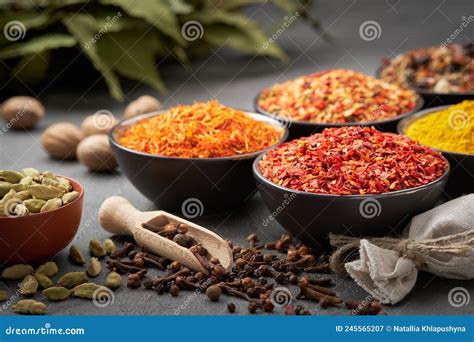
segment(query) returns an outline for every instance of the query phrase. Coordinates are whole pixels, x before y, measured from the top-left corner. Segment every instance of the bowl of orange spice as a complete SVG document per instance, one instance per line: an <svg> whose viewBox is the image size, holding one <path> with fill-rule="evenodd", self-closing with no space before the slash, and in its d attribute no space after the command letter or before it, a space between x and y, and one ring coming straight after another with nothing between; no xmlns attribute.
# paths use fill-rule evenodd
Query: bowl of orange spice
<svg viewBox="0 0 474 342"><path fill-rule="evenodd" d="M152 201L161 209L181 213L188 218L228 211L243 204L255 192L256 184L252 174L252 163L258 155L285 141L288 135L287 129L276 120L260 114L247 112L227 107L214 100L206 102L197 102L191 105L179 105L164 111L146 114L123 121L110 132L111 145L120 167L131 182L142 194Z"/></svg>

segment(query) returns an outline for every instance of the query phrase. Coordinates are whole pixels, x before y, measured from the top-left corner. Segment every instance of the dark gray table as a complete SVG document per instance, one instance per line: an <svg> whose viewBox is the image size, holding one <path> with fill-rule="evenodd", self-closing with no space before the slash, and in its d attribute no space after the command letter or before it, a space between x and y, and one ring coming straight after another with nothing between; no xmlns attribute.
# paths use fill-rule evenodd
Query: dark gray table
<svg viewBox="0 0 474 342"><path fill-rule="evenodd" d="M330 42L322 39L304 24L296 23L276 40L285 48L291 58L287 64L265 58L245 57L224 49L217 50L207 59L193 63L192 68L186 69L176 64L166 64L159 68L170 89L169 94L161 95L145 87L130 88L127 97L128 101L146 93L157 95L165 106L217 98L224 104L252 110L252 101L257 92L265 86L303 74L334 67L351 68L373 74L382 56L390 56L415 47L435 45L444 42L461 24L463 16L468 16L474 8L472 1L414 1L404 0L370 1L319 1L313 11L331 38ZM91 173L76 162L59 162L50 160L39 144L39 138L43 129L57 121L69 121L79 124L85 116L104 108L120 116L125 105L113 101L102 87L70 91L48 88L40 93L47 109L46 118L34 132L18 132L11 130L0 136L0 169L18 169L31 166L69 176L83 182L86 194L82 223L74 242L86 250L90 238L105 239L109 235L98 225L97 212L103 200L119 191L141 210L155 209L120 173L109 175ZM66 315L88 314L99 315L111 314L132 315L144 314L163 315L217 315L225 313L226 298L219 303L210 303L205 296L195 296L191 293L182 292L178 298L172 298L168 295L160 296L142 289L132 290L121 288L115 292L115 302L105 309L97 307L87 300L73 299L49 306L49 314ZM464 315L474 314L472 305L455 309L448 304L448 291L460 285L473 293L474 282L444 280L429 274L420 274L416 287L399 305L386 307L387 313L393 315L431 314ZM196 222L212 229L225 238L241 243L249 233L257 231L262 240L272 240L278 238L284 230L274 221L264 228L261 221L270 214L257 194L239 210L220 217L200 218ZM345 299L365 299L368 295L351 280L337 279L336 291ZM370 41L362 40L358 29L365 21L376 21L380 27L380 38ZM81 269L67 263L67 251L63 251L55 258L62 272ZM273 11L265 7L255 9L254 15L272 26ZM316 304L303 303L315 314L350 314L347 310L335 309L319 310ZM474 25L470 25L458 34L455 41L465 42L473 38ZM247 314L245 302L232 299L237 305L237 313ZM16 283L0 282L0 289L7 288L13 293ZM0 313L10 314L7 308Z"/></svg>

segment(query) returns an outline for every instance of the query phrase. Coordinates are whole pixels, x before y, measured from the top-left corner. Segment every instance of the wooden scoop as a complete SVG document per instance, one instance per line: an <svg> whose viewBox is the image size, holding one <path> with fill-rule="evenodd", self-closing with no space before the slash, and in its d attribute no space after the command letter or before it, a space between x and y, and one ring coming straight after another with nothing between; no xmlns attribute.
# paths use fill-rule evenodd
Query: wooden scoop
<svg viewBox="0 0 474 342"><path fill-rule="evenodd" d="M207 250L211 256L217 258L226 270L230 270L233 265L233 256L232 251L227 242L218 235L207 229L181 218L161 210L157 211L142 212L136 209L129 201L122 197L117 196L113 196L104 201L99 211L99 220L102 227L106 230L114 234L128 234L133 236L137 244L144 247L146 250L169 259L178 261L183 265L197 271L208 273L192 252L188 249L148 229L142 227L142 223L149 223L155 226L163 226L171 221L185 224L188 228L187 235L191 236Z"/></svg>

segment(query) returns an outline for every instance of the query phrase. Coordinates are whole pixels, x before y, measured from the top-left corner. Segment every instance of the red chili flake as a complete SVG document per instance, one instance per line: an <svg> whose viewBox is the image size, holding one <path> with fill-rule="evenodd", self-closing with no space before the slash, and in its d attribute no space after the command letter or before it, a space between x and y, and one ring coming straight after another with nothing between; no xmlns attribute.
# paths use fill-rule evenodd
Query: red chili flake
<svg viewBox="0 0 474 342"><path fill-rule="evenodd" d="M396 191L415 187L432 182L442 176L448 165L440 153L417 143L404 136L381 132L372 127L351 126L347 127L325 129L322 133L294 140L283 144L266 154L259 163L259 168L264 177L279 185L296 190L309 192L344 195L375 194Z"/></svg>
<svg viewBox="0 0 474 342"><path fill-rule="evenodd" d="M266 111L273 114L287 119L320 123L371 122L392 118L411 111L416 107L417 96L415 92L398 85L392 84L355 71L343 69L335 69L327 71L299 77L281 84L277 84L263 91L258 101L259 106Z"/></svg>

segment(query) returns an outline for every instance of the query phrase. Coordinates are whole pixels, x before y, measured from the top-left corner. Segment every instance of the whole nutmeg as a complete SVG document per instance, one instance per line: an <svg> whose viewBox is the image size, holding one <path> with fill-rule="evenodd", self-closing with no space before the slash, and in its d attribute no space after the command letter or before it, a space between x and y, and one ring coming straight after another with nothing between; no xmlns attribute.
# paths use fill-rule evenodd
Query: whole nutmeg
<svg viewBox="0 0 474 342"><path fill-rule="evenodd" d="M81 125L82 130L85 136L88 136L98 134L108 134L113 127L118 124L118 120L114 117L112 113L108 111L99 111L94 114L86 117L83 121Z"/></svg>
<svg viewBox="0 0 474 342"><path fill-rule="evenodd" d="M112 171L117 167L117 163L113 155L110 145L108 137L106 134L95 134L97 135L92 135L85 138L80 142L77 148L77 157L80 163L86 166L91 170L96 171Z"/></svg>
<svg viewBox="0 0 474 342"><path fill-rule="evenodd" d="M60 159L74 159L76 156L76 149L79 143L83 138L84 136L81 130L75 124L64 122L56 123L48 127L43 133L41 137L41 142L43 147L53 158Z"/></svg>
<svg viewBox="0 0 474 342"><path fill-rule="evenodd" d="M159 100L151 96L147 95L144 95L139 97L128 105L125 110L124 115L125 118L130 118L142 114L151 112L156 111L161 109L161 104Z"/></svg>
<svg viewBox="0 0 474 342"><path fill-rule="evenodd" d="M2 118L14 129L33 129L39 121L44 117L45 109L43 105L35 98L27 96L15 96L8 99L3 103L1 111Z"/></svg>

